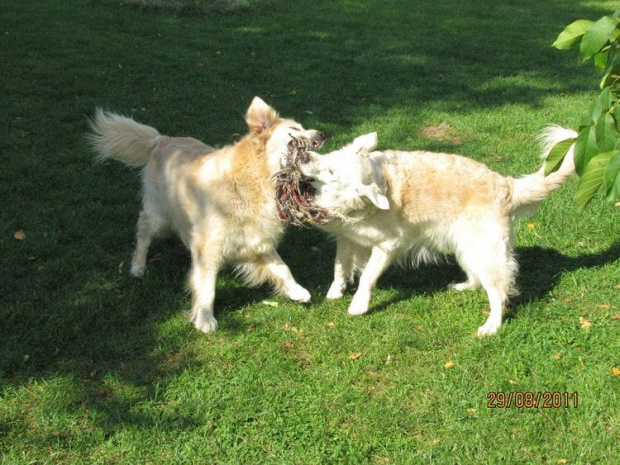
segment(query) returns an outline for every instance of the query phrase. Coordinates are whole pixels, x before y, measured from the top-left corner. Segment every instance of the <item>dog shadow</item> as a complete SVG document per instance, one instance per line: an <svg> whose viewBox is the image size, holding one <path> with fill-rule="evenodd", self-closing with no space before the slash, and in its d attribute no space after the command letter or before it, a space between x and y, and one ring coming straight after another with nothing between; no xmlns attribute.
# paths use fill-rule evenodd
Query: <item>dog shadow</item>
<svg viewBox="0 0 620 465"><path fill-rule="evenodd" d="M506 318L512 318L517 314L520 307L530 302L542 299L557 286L563 273L574 271L580 269L589 269L604 266L614 262L620 257L620 240L605 250L595 253L576 256L567 256L554 249L538 247L524 247L516 249L517 258L520 268L517 277L517 287L520 293L510 300L510 312ZM372 313L385 311L395 304L416 295L430 295L440 292L447 292L449 284L463 281L466 276L452 256L447 258L443 264L431 265L423 265L414 269L390 268L377 283L379 288L389 288L399 291L392 299L370 307Z"/></svg>

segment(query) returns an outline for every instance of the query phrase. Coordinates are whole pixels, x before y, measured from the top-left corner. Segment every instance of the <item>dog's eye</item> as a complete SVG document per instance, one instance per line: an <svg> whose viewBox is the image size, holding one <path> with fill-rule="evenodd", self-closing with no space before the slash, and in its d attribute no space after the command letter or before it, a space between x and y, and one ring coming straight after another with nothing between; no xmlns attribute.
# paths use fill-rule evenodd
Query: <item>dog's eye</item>
<svg viewBox="0 0 620 465"><path fill-rule="evenodd" d="M328 172L330 175L334 175L334 170L330 168L329 170L328 168Z"/></svg>

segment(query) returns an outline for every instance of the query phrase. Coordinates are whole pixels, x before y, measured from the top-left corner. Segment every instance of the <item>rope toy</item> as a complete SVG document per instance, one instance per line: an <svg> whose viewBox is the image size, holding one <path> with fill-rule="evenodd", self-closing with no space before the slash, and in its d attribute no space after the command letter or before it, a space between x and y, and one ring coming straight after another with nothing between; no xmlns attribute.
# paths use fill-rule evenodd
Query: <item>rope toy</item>
<svg viewBox="0 0 620 465"><path fill-rule="evenodd" d="M312 141L293 137L288 144L288 153L284 160L284 167L274 175L272 179L275 183L277 208L280 218L289 225L302 227L307 224L322 225L328 223L327 211L314 205L313 200L316 191L300 171L300 164L308 161L308 150Z"/></svg>

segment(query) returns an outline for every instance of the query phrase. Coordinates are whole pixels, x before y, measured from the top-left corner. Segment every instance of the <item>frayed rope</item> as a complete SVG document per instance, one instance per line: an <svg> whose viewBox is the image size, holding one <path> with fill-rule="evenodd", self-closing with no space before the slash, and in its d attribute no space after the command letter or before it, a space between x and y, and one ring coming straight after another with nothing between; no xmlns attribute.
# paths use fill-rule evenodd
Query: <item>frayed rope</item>
<svg viewBox="0 0 620 465"><path fill-rule="evenodd" d="M272 179L275 183L276 193L276 199L279 216L289 225L301 227L307 224L322 225L329 222L327 211L314 205L315 189L301 173L300 164L308 161L308 151L311 141L303 139L293 138L288 145L289 150L284 162L284 168L275 174Z"/></svg>

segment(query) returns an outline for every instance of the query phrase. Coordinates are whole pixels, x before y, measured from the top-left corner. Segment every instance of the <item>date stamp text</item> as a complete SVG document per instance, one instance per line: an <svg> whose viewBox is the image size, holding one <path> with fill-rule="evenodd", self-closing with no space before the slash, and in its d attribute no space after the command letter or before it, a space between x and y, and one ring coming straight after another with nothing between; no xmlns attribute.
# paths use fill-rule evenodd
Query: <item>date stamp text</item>
<svg viewBox="0 0 620 465"><path fill-rule="evenodd" d="M549 409L572 408L577 408L579 404L577 391L572 393L566 392L522 392L518 391L504 392L499 391L497 392L489 392L487 395L487 408L493 409L510 408L538 408Z"/></svg>

